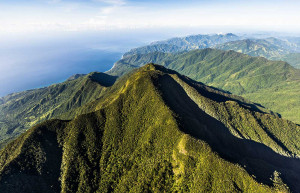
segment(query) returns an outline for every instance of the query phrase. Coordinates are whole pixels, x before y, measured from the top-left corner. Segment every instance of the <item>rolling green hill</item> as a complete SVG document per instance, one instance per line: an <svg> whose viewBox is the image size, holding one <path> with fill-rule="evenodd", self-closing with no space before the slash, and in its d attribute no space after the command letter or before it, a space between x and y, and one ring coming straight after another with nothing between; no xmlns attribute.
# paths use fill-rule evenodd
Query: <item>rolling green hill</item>
<svg viewBox="0 0 300 193"><path fill-rule="evenodd" d="M52 120L44 122L32 128L5 147L0 153L0 192L26 192L289 192L299 192L300 172L299 156L299 126L276 116L262 111L261 107L247 102L240 97L234 96L204 85L158 65L148 64L115 83L106 97L80 107L89 109L90 113L80 115L70 121Z"/></svg>
<svg viewBox="0 0 300 193"><path fill-rule="evenodd" d="M9 139L19 135L20 134L37 123L57 116L72 109L77 108L100 97L104 93L107 88L113 84L116 79L117 78L103 73L91 73L85 76L79 75L72 77L67 81L47 87L12 94L5 97L1 98L2 103L0 103L0 143L2 143Z"/></svg>
<svg viewBox="0 0 300 193"><path fill-rule="evenodd" d="M244 96L246 98L261 104L275 112L279 113L284 117L300 124L300 70L294 68L287 63L278 61L272 61L259 57L253 57L232 51L224 51L213 49L204 49L202 50L195 50L185 53L158 53L160 52L136 55L124 58L116 63L112 69L108 73L112 75L118 75L123 74L129 70L136 68L151 62L156 63L177 71L193 79L218 88L229 91L235 94Z"/></svg>

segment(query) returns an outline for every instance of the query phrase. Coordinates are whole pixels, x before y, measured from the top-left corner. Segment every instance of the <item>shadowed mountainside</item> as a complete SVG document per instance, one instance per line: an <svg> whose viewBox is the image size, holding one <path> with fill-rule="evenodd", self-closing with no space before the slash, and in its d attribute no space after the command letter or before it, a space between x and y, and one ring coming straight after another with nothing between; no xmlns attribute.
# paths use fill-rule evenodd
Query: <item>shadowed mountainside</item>
<svg viewBox="0 0 300 193"><path fill-rule="evenodd" d="M300 113L299 109L300 105L300 70L294 68L287 63L280 61L272 61L259 57L253 57L232 51L223 51L209 48L201 50L195 50L185 53L179 53L175 54L158 52L132 56L124 58L116 63L112 69L106 73L114 75L124 74L133 69L152 62L157 63L190 77L190 78L221 89L226 90L261 104L275 112L280 113L283 117L299 123L300 117Z"/></svg>

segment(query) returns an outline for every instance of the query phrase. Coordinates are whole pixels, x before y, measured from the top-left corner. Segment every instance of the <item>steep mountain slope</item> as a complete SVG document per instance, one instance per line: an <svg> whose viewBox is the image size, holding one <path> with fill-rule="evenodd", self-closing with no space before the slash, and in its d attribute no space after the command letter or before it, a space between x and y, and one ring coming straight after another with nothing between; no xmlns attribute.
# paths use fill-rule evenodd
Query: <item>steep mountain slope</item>
<svg viewBox="0 0 300 193"><path fill-rule="evenodd" d="M108 86L111 86L117 78L103 73L92 73L86 76L80 75L75 77L71 77L68 81L43 88L26 91L9 95L0 99L3 101L0 105L0 143L5 141L18 135L37 123L43 120L52 118L72 109L79 107L82 105L92 101L101 96Z"/></svg>
<svg viewBox="0 0 300 193"><path fill-rule="evenodd" d="M185 53L169 54L171 53L152 53L140 55L136 55L124 58L116 63L114 67L108 73L113 75L124 74L124 70L132 69L134 67L138 67L151 62L161 64L169 68L177 71L195 80L203 82L212 86L226 90L238 95L246 96L246 98L261 104L270 109L281 114L285 118L300 123L300 113L299 109L300 105L300 70L294 68L285 62L271 61L264 58L252 57L232 51L224 51L212 49L205 49L201 50L196 50ZM132 68L125 68L128 66Z"/></svg>
<svg viewBox="0 0 300 193"><path fill-rule="evenodd" d="M137 54L143 54L147 53L156 52L173 53L191 50L198 49L207 48L220 44L231 41L233 41L241 39L242 38L231 33L228 33L228 34L221 35L223 34L205 35L195 35L179 38L173 38L168 40L162 41L154 42L147 46L132 49L128 52L123 55L124 58L130 56Z"/></svg>
<svg viewBox="0 0 300 193"><path fill-rule="evenodd" d="M95 111L81 115L70 121L51 120L38 125L29 130L4 148L0 153L0 192L147 192L285 192L290 190L295 192L299 191L300 173L299 159L291 158L292 154L299 156L299 140L293 132L299 132L299 126L270 114L260 112L256 105L247 103L240 98L219 91L215 89L193 81L174 72L157 65L149 64L133 73L118 84L122 85L112 91L106 99L98 100L97 104L93 103ZM282 135L276 136L276 129L282 130L283 125L284 131L292 140L282 140Z"/></svg>
<svg viewBox="0 0 300 193"><path fill-rule="evenodd" d="M264 39L250 39L240 40L229 42L228 42L213 47L215 48L225 50L232 50L252 56L261 56L270 59L274 59L280 57L289 53L296 50L297 46L287 41L280 40L275 38L268 38Z"/></svg>

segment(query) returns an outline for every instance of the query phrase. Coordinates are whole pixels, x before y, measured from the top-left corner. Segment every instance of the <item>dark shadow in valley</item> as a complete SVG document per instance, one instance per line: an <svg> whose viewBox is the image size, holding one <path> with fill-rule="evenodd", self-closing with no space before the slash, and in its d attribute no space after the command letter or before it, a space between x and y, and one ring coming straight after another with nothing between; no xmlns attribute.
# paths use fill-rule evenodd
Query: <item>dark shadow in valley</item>
<svg viewBox="0 0 300 193"><path fill-rule="evenodd" d="M99 83L101 85L107 87L109 87L113 85L117 79L117 76L108 75L108 74L100 72L94 72L90 74L89 75L90 79L94 81Z"/></svg>
<svg viewBox="0 0 300 193"><path fill-rule="evenodd" d="M253 103L247 100L242 97L235 95L227 91L217 88L210 86L208 86L200 82L198 82L186 76L180 74L173 70L167 69L163 66L157 65L154 64L156 69L169 74L175 74L183 80L190 86L197 90L199 94L214 101L219 102L234 101L245 108L250 110L262 113L266 113L257 107L264 108L265 108L262 104ZM280 114L272 112L270 113L275 114L280 117Z"/></svg>
<svg viewBox="0 0 300 193"><path fill-rule="evenodd" d="M51 120L36 126L34 132L31 133L31 137L27 138L22 145L20 154L8 165L4 169L0 178L0 193L11 193L16 192L29 193L33 192L54 193L61 191L60 183L59 179L60 175L62 159L62 147L58 144L57 135L54 129L59 128L64 128L65 124L67 121ZM11 148L14 144L12 143L19 143L16 141L11 143L7 148ZM19 140L22 136L16 139ZM10 153L16 153L15 151Z"/></svg>
<svg viewBox="0 0 300 193"><path fill-rule="evenodd" d="M155 84L160 88L162 96L166 103L175 114L179 115L178 121L182 131L198 139L206 141L209 144L213 151L217 152L219 156L226 160L244 167L244 168L250 175L254 175L257 181L269 185L273 184L272 180L270 179L275 170L281 173L280 177L282 178L283 182L287 184L293 192L300 192L300 187L296 185L300 184L300 160L295 158L291 158L278 154L266 145L249 140L238 138L231 134L228 128L221 122L210 116L200 109L196 103L190 99L190 98L179 84L172 78L168 75L162 75ZM215 99L223 100L227 99L213 93L211 97Z"/></svg>

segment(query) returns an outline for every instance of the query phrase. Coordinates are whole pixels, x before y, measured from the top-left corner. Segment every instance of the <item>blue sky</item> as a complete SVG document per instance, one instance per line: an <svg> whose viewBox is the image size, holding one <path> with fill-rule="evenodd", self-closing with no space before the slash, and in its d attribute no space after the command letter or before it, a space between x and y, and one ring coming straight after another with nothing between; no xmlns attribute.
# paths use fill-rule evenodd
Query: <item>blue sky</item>
<svg viewBox="0 0 300 193"><path fill-rule="evenodd" d="M300 1L294 0L253 0L249 1L229 0L164 0L144 1L134 0L32 0L0 0L0 32L4 33L21 32L54 31L84 31L99 30L142 29L167 27L171 28L176 27L230 26L239 26L245 28L252 28L264 30L291 31L300 31Z"/></svg>

